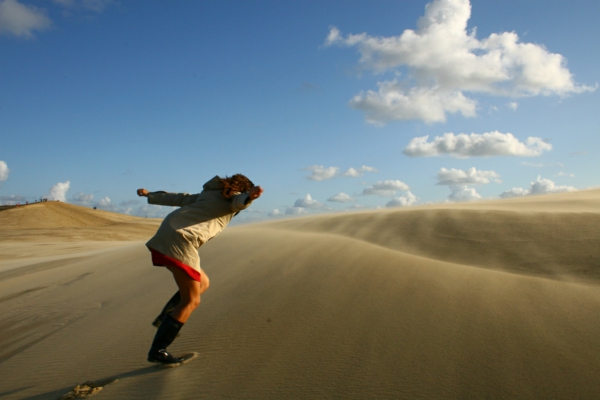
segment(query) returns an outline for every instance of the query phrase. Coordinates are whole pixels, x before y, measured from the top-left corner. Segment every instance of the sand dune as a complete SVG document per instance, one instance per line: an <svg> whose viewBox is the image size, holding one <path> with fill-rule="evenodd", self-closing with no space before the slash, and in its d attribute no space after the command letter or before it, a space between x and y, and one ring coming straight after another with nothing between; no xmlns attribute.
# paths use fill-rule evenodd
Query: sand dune
<svg viewBox="0 0 600 400"><path fill-rule="evenodd" d="M600 207L599 201L595 209L587 206L583 212L577 206L573 212L566 204L560 211L548 211L547 202L534 203L528 198L526 204L532 208L524 212L517 209L523 202L493 202L474 204L480 206L467 209L464 205L413 209L405 209L310 218L281 222L272 226L283 230L328 233L356 239L399 251L432 259L526 274L541 275L563 279L569 278L600 280ZM550 203L552 210L558 209L557 204ZM600 199L600 191L595 191L596 196Z"/></svg>
<svg viewBox="0 0 600 400"><path fill-rule="evenodd" d="M55 241L61 241L68 240L72 241L89 240L97 241L114 240L138 240L152 235L160 223L158 219L149 219L120 214L57 202L48 202L28 205L23 207L10 209L0 212L0 239L25 241L30 240L36 241L40 239Z"/></svg>
<svg viewBox="0 0 600 400"><path fill-rule="evenodd" d="M152 267L143 240L151 235L158 222L85 210L70 220L58 213L75 209L65 203L46 211L48 225L42 226L34 219L25 224L27 208L0 211L2 241L16 244L26 229L30 240L24 244L37 258L16 258L1 247L0 285L0 399L56 399L85 381L112 382L95 395L97 399L266 398L600 398L600 294L599 279L600 190L511 200L320 216L229 228L201 250L202 265L211 278L211 287L171 348L176 353L196 351L201 355L189 364L172 370L156 369L144 360L154 332L150 322L176 288L166 270ZM131 230L119 240L92 247L113 230L126 225ZM77 253L59 249L67 243L81 244ZM55 216L66 226L60 229L50 223ZM82 231L83 242L65 230Z"/></svg>

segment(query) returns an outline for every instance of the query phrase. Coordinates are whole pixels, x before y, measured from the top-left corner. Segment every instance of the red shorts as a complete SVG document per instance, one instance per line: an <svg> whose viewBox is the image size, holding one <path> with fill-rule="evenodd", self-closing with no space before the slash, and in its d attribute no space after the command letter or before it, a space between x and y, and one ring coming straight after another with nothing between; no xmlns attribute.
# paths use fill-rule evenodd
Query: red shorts
<svg viewBox="0 0 600 400"><path fill-rule="evenodd" d="M179 261L175 259L165 255L151 248L149 248L152 258L152 262L154 266L172 266L177 267L181 269L192 279L199 282L201 281L201 274L190 266L186 265Z"/></svg>

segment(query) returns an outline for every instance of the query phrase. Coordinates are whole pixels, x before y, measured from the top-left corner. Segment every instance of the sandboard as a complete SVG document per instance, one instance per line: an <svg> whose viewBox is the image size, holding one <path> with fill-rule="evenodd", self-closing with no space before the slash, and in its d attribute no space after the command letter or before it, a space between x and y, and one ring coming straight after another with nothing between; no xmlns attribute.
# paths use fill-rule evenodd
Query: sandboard
<svg viewBox="0 0 600 400"><path fill-rule="evenodd" d="M173 368L178 367L189 362L197 357L198 357L199 353L195 352L191 352L193 353L187 353L180 357L181 358L181 362L173 364L162 364L158 363L157 366L159 368Z"/></svg>

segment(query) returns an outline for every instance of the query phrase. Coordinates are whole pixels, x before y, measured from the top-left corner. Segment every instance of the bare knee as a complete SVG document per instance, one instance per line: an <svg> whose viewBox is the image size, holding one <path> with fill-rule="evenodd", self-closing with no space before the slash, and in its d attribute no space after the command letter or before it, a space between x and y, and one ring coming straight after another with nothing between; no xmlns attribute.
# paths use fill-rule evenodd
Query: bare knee
<svg viewBox="0 0 600 400"><path fill-rule="evenodd" d="M210 280L206 274L204 272L201 277L200 288L200 294L204 293L210 286Z"/></svg>
<svg viewBox="0 0 600 400"><path fill-rule="evenodd" d="M190 298L185 301L184 306L186 308L191 312L192 311L198 307L201 301L200 296L199 294L198 296L194 296Z"/></svg>
<svg viewBox="0 0 600 400"><path fill-rule="evenodd" d="M194 309L198 307L201 301L200 295L198 295L198 296L192 299L191 302L190 306Z"/></svg>

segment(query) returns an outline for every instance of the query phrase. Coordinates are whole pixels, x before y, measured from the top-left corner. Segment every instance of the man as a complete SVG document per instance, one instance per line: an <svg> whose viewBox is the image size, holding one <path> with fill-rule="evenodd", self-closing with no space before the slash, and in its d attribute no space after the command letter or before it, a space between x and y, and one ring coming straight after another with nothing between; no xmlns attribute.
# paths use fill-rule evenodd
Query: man
<svg viewBox="0 0 600 400"><path fill-rule="evenodd" d="M198 248L221 232L236 214L249 207L251 202L262 195L263 190L260 186L256 186L244 175L236 174L230 177L222 178L216 176L205 184L201 193L192 195L184 193L150 192L145 189L138 189L136 194L149 198L147 203L181 207L166 216L155 235L146 244L152 255L153 265L166 267L172 273L179 290L166 305L161 314L153 323L158 329L148 355L148 361L168 365L177 365L183 360L169 353L166 349L174 340L193 311L200 303L200 296L209 288L209 279L200 267Z"/></svg>

